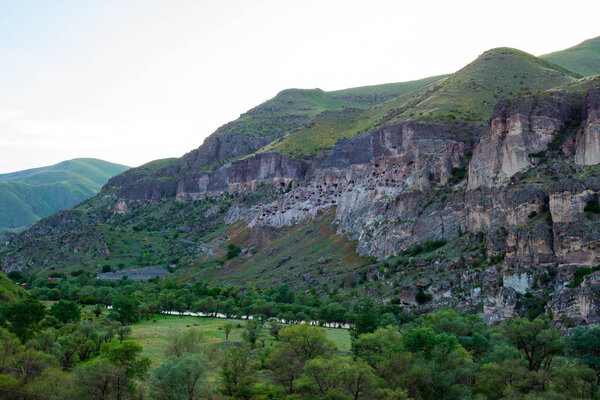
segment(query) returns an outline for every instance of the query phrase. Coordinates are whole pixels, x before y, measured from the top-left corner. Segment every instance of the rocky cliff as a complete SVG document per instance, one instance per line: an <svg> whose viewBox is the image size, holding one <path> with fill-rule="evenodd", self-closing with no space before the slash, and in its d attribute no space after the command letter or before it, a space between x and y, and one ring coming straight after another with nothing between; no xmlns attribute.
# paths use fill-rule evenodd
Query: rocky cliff
<svg viewBox="0 0 600 400"><path fill-rule="evenodd" d="M195 251L196 239L223 222L236 226L238 243L243 245L247 261L274 240L290 233L297 224L310 224L322 214L332 215L334 233L356 242L356 252L372 259L372 264L347 271L342 285L346 289L358 280L373 284L364 293L420 310L449 306L480 312L488 322L545 310L554 316L556 324L564 327L597 322L599 285L594 267L600 263L600 131L599 89L593 88L584 93L546 92L514 97L497 102L486 128L457 119L420 119L391 123L337 141L332 148L323 148L320 155L290 156L263 147L278 135L243 135L233 129L210 136L201 147L180 159L139 168L113 178L95 201L48 219L11 241L2 258L2 270L33 268L39 260L29 254L42 238L59 243L75 253L93 247L86 238L95 238L94 256L109 257L113 251L103 224L131 229L174 230L188 235L184 241L173 236L164 258L184 248L188 260L216 258L219 250L201 242ZM245 261L235 261L221 273L230 279ZM431 303L421 304L415 300L418 292L430 297ZM299 124L305 119L287 115L284 123ZM318 286L320 281L306 273L302 281ZM46 257L41 263L49 266L61 260ZM320 270L330 262L326 260L314 267Z"/></svg>

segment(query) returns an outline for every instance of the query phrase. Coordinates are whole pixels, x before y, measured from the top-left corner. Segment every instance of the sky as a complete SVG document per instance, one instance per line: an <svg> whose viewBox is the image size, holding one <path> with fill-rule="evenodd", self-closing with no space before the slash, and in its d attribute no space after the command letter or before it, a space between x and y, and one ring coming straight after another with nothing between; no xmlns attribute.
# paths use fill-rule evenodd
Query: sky
<svg viewBox="0 0 600 400"><path fill-rule="evenodd" d="M600 35L597 17L600 13L600 1L434 1L240 0L94 0L0 0L0 173L41 166L79 157L94 157L135 167L158 158L177 157L198 147L215 129L287 88L319 88L326 90L412 80L456 71L487 49L502 46L514 47L538 55L563 49Z"/></svg>

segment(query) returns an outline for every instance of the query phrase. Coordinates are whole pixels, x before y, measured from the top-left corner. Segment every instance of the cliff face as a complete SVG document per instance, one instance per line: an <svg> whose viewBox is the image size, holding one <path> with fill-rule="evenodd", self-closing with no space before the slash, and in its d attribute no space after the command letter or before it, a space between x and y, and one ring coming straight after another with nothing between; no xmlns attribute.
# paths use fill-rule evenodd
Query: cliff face
<svg viewBox="0 0 600 400"><path fill-rule="evenodd" d="M566 119L572 116L571 109L574 100L571 96L559 95L555 97L533 97L516 101L502 100L494 109L491 119L490 126L475 149L473 160L469 166L469 181L468 188L472 189L482 186L488 187L504 183L509 178L537 162L532 155L548 149L548 144L552 141L563 126Z"/></svg>
<svg viewBox="0 0 600 400"><path fill-rule="evenodd" d="M496 105L488 127L481 130L462 123L412 121L393 124L340 141L320 157L291 158L275 152L252 153L273 137L217 136L208 139L201 148L153 172L135 170L112 179L103 195L112 199L94 221L112 221L124 218L140 204L149 204L168 197L189 205L193 200L223 196L242 198L266 185L273 191L268 201L237 202L227 210L224 220L228 225L241 220L249 230L248 245L264 246L295 224L315 219L321 213L335 208L334 231L356 241L358 253L378 259L377 267L370 267L364 277L367 281L385 280L401 303L415 308L415 292L424 291L434 300L428 307L450 306L480 312L489 323L524 313L527 302L539 301L538 306L552 311L560 326L600 322L598 277L592 274L581 282L575 280L575 271L600 264L600 211L596 206L600 191L600 122L599 91L591 88L585 96L553 93L501 101ZM27 241L41 235L59 235L62 228L72 230L86 223L79 215L64 213L39 224L23 236ZM448 244L443 251L421 257L405 250L434 239ZM32 261L17 251L2 255L2 269L26 268ZM408 258L388 263L389 256ZM353 274L343 282L351 284ZM77 247L76 239L68 243Z"/></svg>
<svg viewBox="0 0 600 400"><path fill-rule="evenodd" d="M583 128L577 136L576 143L575 163L582 165L594 165L600 163L600 91L597 89L592 89L587 92L583 108Z"/></svg>

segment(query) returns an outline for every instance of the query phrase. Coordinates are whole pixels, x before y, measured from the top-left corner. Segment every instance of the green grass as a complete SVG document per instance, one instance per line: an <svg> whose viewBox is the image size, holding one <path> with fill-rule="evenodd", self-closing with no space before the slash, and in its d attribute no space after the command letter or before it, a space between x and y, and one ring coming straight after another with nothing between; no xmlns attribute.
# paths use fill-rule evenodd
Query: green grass
<svg viewBox="0 0 600 400"><path fill-rule="evenodd" d="M558 65L515 49L500 48L487 51L471 63L452 75L434 77L418 81L351 89L334 92L323 92L319 95L325 98L345 99L337 108L327 108L335 105L329 100L321 99L314 111L322 110L305 122L258 151L275 151L293 157L305 154L318 155L322 149L333 146L338 140L372 130L384 125L412 119L427 119L438 122L451 121L461 119L473 124L484 124L490 116L494 106L498 100L524 92L550 89L577 81L582 76ZM368 103L369 96L382 101ZM286 91L292 101L298 101L296 97ZM362 98L363 103L351 102Z"/></svg>
<svg viewBox="0 0 600 400"><path fill-rule="evenodd" d="M540 58L544 59L586 76L596 75L600 74L600 37L596 37L585 41L577 45L567 49L543 55Z"/></svg>
<svg viewBox="0 0 600 400"><path fill-rule="evenodd" d="M351 137L375 127L379 120L394 109L407 103L414 92L430 86L447 77L443 75L414 81L355 88L329 92L323 92L331 99L335 99L336 103L328 102L329 105L335 104L337 106L327 109L323 108L309 120L295 129L288 131L284 136L261 149L259 152L269 151L273 150L292 157L308 154L317 155L320 149L333 146L336 142L344 137Z"/></svg>
<svg viewBox="0 0 600 400"><path fill-rule="evenodd" d="M237 319L228 319L201 317L165 315L156 315L154 319L142 321L132 326L132 338L143 347L143 355L148 356L155 365L163 361L168 337L192 329L196 329L203 333L204 342L214 344L224 342L226 338L222 327L227 323L233 324L234 328L230 334L229 341L236 342L242 342L242 330L246 321ZM347 329L324 328L328 339L335 343L340 351L348 352L350 348L350 336ZM274 341L265 327L262 335L266 344Z"/></svg>
<svg viewBox="0 0 600 400"><path fill-rule="evenodd" d="M512 48L498 48L487 51L465 67L436 84L434 88L418 97L410 107L398 113L390 122L427 116L435 118L446 117L458 118L477 123L483 123L489 118L496 102L503 98L512 96L518 93L530 91L547 90L577 80L581 76L553 63L535 57L527 53Z"/></svg>
<svg viewBox="0 0 600 400"><path fill-rule="evenodd" d="M0 305L20 299L28 296L27 292L10 279L4 275L5 274L0 273Z"/></svg>
<svg viewBox="0 0 600 400"><path fill-rule="evenodd" d="M330 290L337 288L345 275L349 272L367 263L367 259L360 256L356 251L357 242L348 240L345 235L337 235L332 224L335 214L335 209L330 209L325 213L309 222L298 224L288 229L251 257L239 257L224 264L221 269L215 269L212 262L208 262L203 269L192 268L186 274L186 278L197 277L203 279L212 279L245 285L276 286L287 282L291 286L303 286L298 277L312 275L319 281L320 286L311 285L312 289L325 291L327 285ZM236 242L240 245L245 245L240 238L245 237L243 231L236 236L229 232L232 242ZM320 258L330 258L331 262L321 265L317 263ZM290 258L277 267L281 260Z"/></svg>
<svg viewBox="0 0 600 400"><path fill-rule="evenodd" d="M0 175L0 229L15 229L35 222L60 210L67 209L99 192L102 186L113 176L127 169L129 167L94 159L75 159L50 166Z"/></svg>

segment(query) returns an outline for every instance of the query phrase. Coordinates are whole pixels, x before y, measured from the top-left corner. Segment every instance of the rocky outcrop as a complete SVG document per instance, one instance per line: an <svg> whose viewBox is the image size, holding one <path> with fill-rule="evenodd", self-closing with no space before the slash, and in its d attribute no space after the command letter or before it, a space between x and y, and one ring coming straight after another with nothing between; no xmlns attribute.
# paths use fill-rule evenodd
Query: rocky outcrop
<svg viewBox="0 0 600 400"><path fill-rule="evenodd" d="M571 106L573 99L569 96L562 94L551 96L519 98L513 101L509 100L503 100L496 105L492 114L490 126L486 131L474 151L472 160L469 166L469 177L468 188L472 189L482 186L488 187L504 183L509 178L532 165L532 154L546 150L567 119L572 115Z"/></svg>
<svg viewBox="0 0 600 400"><path fill-rule="evenodd" d="M546 308L552 312L554 322L560 327L564 329L579 325L596 325L600 323L600 272L596 272L585 277L583 282L580 286L575 288L563 287L557 290L552 297Z"/></svg>
<svg viewBox="0 0 600 400"><path fill-rule="evenodd" d="M583 107L583 117L584 123L583 128L576 137L576 146L575 163L581 165L595 165L600 163L600 90L593 88L587 92Z"/></svg>
<svg viewBox="0 0 600 400"><path fill-rule="evenodd" d="M315 217L319 212L337 205L336 217L337 231L359 240L359 252L363 254L388 255L397 252L404 242L412 243L423 238L442 238L445 230L458 232L459 228L455 220L450 217L451 208L433 207L420 218L426 198L422 191L448 182L456 168L464 167L466 155L478 135L477 130L468 135L460 134L438 125L407 122L384 127L374 132L338 142L334 147L331 154L318 166L306 180L298 183L291 192L281 196L275 202L258 207L253 218L249 219L249 225L254 228L264 226L279 227ZM404 222L394 224L389 221ZM461 203L457 197L456 204Z"/></svg>

